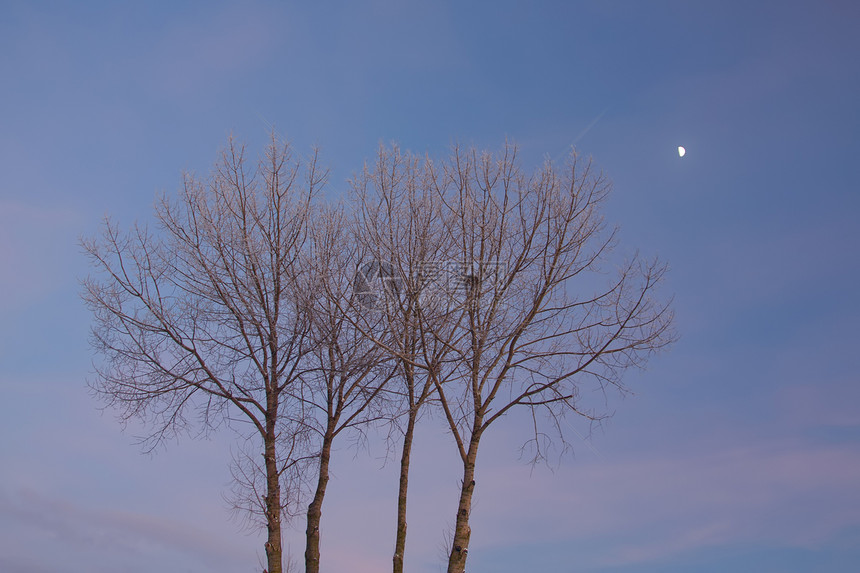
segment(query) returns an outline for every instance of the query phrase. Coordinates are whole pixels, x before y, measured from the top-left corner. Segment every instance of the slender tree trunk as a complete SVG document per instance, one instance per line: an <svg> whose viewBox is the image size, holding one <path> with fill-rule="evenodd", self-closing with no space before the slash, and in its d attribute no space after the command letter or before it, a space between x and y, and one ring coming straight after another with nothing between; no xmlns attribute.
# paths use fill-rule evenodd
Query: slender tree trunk
<svg viewBox="0 0 860 573"><path fill-rule="evenodd" d="M480 437L479 433L473 432L466 458L463 464L464 471L459 504L455 524L454 536L448 566L447 573L464 573L471 532L469 521L472 503L472 498L475 486L475 467Z"/></svg>
<svg viewBox="0 0 860 573"><path fill-rule="evenodd" d="M265 501L266 508L268 536L265 548L267 559L268 573L282 573L281 513L281 503L280 480L276 459L274 423L267 424L267 432L265 438L264 452L267 486L267 491Z"/></svg>
<svg viewBox="0 0 860 573"><path fill-rule="evenodd" d="M323 438L323 442L320 454L319 472L318 483L314 497L308 508L307 518L305 562L305 573L319 573L320 559L320 527L323 502L329 478L329 467L332 443L334 438L334 432L330 426Z"/></svg>
<svg viewBox="0 0 860 573"><path fill-rule="evenodd" d="M398 501L397 527L395 549L393 559L393 573L403 573L407 526L406 516L407 508L408 480L412 444L417 414L417 406L410 408L403 444L400 473Z"/></svg>

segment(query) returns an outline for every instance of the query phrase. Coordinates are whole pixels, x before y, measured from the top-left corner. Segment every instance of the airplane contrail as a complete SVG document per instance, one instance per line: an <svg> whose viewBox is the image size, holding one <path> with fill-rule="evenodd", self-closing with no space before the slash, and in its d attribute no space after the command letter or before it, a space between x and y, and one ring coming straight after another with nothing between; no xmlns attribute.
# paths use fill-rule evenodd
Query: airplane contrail
<svg viewBox="0 0 860 573"><path fill-rule="evenodd" d="M596 125L605 114L608 111L609 107L607 107L597 116L581 131L573 141L571 145L575 145L581 139Z"/></svg>
<svg viewBox="0 0 860 573"><path fill-rule="evenodd" d="M571 150L602 118L611 107L607 107L590 122L576 137L568 146L566 150L559 153L553 158L553 162L556 162L564 156L569 154Z"/></svg>

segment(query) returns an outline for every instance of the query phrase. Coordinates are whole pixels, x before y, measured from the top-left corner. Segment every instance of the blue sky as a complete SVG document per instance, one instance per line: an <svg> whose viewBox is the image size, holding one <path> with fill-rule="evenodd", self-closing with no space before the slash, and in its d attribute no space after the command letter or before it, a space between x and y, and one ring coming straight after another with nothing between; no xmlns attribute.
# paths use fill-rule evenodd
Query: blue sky
<svg viewBox="0 0 860 573"><path fill-rule="evenodd" d="M533 470L519 462L516 416L489 435L481 453L469 570L510 573L528 570L595 573L708 572L844 572L860 562L860 338L858 334L860 265L860 103L860 8L848 1L815 2L549 2L419 3L386 1L305 5L295 2L203 3L4 3L0 20L0 420L0 571L9 572L260 571L262 537L233 520L222 497L229 482L230 434L183 440L152 456L142 455L109 412L101 413L87 393L89 316L80 301L78 281L89 272L77 238L93 234L105 213L125 224L149 218L155 193L177 189L183 168L205 173L231 132L257 151L273 127L303 151L318 143L333 174L328 192L335 197L381 142L395 141L414 151L442 154L453 143L498 148L508 136L519 143L525 165L563 156L573 143L609 175L616 186L605 215L622 226L622 246L669 261L680 341L641 373L631 373L632 398L608 397L613 420L591 433L574 422L574 455ZM396 470L373 446L368 454L338 450L323 518L323 571L369 573L388 570L393 541ZM441 571L440 547L456 506L457 458L438 421L428 420L417 440L410 510L407 564L416 573ZM303 552L300 521L288 536L295 556Z"/></svg>

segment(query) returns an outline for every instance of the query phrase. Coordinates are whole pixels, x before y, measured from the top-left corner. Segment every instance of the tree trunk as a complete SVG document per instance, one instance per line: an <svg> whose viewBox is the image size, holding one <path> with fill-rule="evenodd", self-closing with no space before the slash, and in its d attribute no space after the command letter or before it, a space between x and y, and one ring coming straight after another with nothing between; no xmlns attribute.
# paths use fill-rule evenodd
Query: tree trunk
<svg viewBox="0 0 860 573"><path fill-rule="evenodd" d="M324 436L320 456L318 483L314 497L308 508L307 518L305 562L305 573L319 573L320 559L320 529L322 506L329 478L329 466L332 444L334 435L330 427Z"/></svg>
<svg viewBox="0 0 860 573"><path fill-rule="evenodd" d="M393 573L403 573L407 526L406 517L409 469L412 443L418 408L414 407L410 409L402 450L398 498L397 527L395 549L393 560Z"/></svg>
<svg viewBox="0 0 860 573"><path fill-rule="evenodd" d="M274 424L265 437L264 454L266 472L267 488L265 501L266 507L268 538L265 547L268 569L268 573L282 573L281 515L281 503L280 480L276 460Z"/></svg>
<svg viewBox="0 0 860 573"><path fill-rule="evenodd" d="M447 573L464 573L470 538L471 530L469 524L473 494L475 486L474 476L476 459L480 437L480 434L473 433L466 458L463 465L464 471L460 498L455 525L454 536L448 566Z"/></svg>

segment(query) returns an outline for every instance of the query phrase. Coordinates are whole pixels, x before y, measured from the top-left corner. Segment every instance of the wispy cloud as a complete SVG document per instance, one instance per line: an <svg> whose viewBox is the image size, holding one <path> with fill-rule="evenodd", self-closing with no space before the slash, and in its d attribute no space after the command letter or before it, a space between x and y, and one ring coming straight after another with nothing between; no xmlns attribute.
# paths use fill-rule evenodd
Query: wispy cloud
<svg viewBox="0 0 860 573"><path fill-rule="evenodd" d="M591 556L594 563L621 565L664 559L688 551L731 543L763 542L800 547L815 547L825 544L847 528L860 526L860 445L819 447L814 444L771 442L696 454L580 464L552 475L540 471L528 479L527 469L512 467L485 477L482 500L506 500L504 504L483 503L476 527L489 529L480 537L488 548L525 540L535 542L589 540L597 550Z"/></svg>
<svg viewBox="0 0 860 573"><path fill-rule="evenodd" d="M152 81L150 86L165 94L182 98L206 93L208 98L213 88L228 85L244 72L264 67L274 52L273 45L279 38L274 19L258 5L207 10L193 17L181 18L166 27L148 57Z"/></svg>
<svg viewBox="0 0 860 573"><path fill-rule="evenodd" d="M166 519L146 514L107 509L87 508L60 498L50 497L31 489L21 489L14 492L0 492L0 527L8 533L12 525L19 536L22 530L33 530L39 538L52 540L52 545L95 556L89 563L124 563L123 570L135 563L144 570L159 563L159 559L173 555L213 571L247 570L240 567L248 564L248 555L242 551L242 547L204 528L173 519ZM5 554L36 570L41 565L51 566L64 565L64 570L72 571L59 555L40 554L32 551L38 544L28 543L30 559L21 554L21 547L3 547Z"/></svg>
<svg viewBox="0 0 860 573"><path fill-rule="evenodd" d="M794 384L781 389L776 397L780 408L780 414L786 424L807 429L817 427L860 428L860 412L856 406L860 401L860 385L856 376L845 378L837 378L830 380L815 379L815 384Z"/></svg>
<svg viewBox="0 0 860 573"><path fill-rule="evenodd" d="M0 199L0 311L23 306L54 290L66 286L70 255L76 248L76 227L81 218L72 210L59 207L44 207L20 201Z"/></svg>

